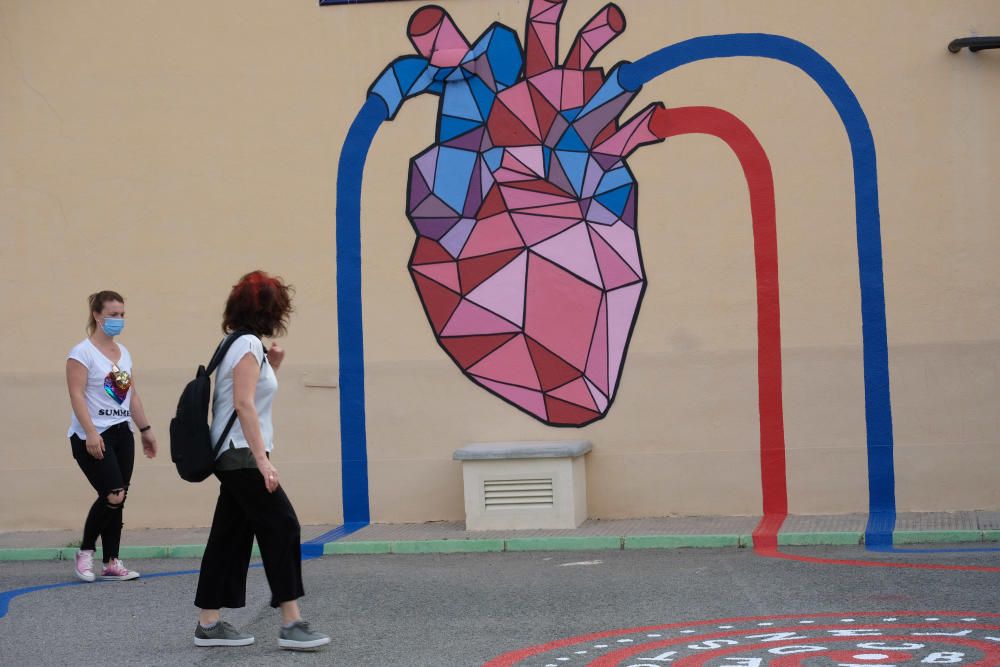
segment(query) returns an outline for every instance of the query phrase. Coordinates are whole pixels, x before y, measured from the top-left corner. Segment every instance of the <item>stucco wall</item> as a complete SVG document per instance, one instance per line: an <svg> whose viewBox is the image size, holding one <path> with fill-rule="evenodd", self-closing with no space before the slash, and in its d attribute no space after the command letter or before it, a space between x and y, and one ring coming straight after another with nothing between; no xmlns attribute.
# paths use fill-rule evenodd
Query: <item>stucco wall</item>
<svg viewBox="0 0 1000 667"><path fill-rule="evenodd" d="M282 275L298 288L276 410L276 461L303 523L341 520L338 388L337 378L335 187L339 149L368 87L393 58L413 52L404 30L417 2L319 8L314 1L133 2L0 1L0 261L4 272L0 392L5 436L0 443L0 529L77 527L92 495L64 440L69 411L63 376L65 354L83 335L87 293L110 287L127 296L126 344L136 360L135 379L160 438L161 457L138 462L126 513L129 526L207 525L215 484L189 485L177 479L167 453L167 426L181 387L219 338L218 322L228 287L244 272L257 267ZM420 521L463 517L461 475L451 451L472 440L588 438L596 445L588 460L589 510L593 517L760 513L754 261L746 182L729 148L709 136L686 136L644 149L630 159L640 192L638 220L648 284L615 404L606 418L582 429L553 429L470 384L434 340L406 268L414 237L404 211L408 158L433 143L436 98L415 98L379 132L368 156L362 205L363 291L369 469L373 521ZM625 0L628 28L597 59L602 66L640 57L673 42L703 34L762 32L786 35L813 47L840 71L867 113L877 151L899 510L1000 509L1000 421L995 405L1000 395L999 231L1000 56L995 52L949 54L944 46L957 36L1000 33L1000 7L991 0L952 2L674 2ZM867 509L864 389L851 153L838 115L813 82L786 64L751 57L690 64L646 85L631 109L662 99L670 107L707 104L728 110L749 125L769 154L776 190L789 506L796 513L862 512ZM470 39L496 20L522 30L527 0L441 1ZM563 16L562 49L602 3L571 0Z"/></svg>

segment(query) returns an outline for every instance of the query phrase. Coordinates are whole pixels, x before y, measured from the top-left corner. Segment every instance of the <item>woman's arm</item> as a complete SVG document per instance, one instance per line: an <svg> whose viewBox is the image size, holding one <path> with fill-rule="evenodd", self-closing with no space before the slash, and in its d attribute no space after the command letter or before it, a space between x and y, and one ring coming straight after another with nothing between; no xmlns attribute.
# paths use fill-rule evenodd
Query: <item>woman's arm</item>
<svg viewBox="0 0 1000 667"><path fill-rule="evenodd" d="M67 359L66 368L67 386L73 411L77 419L84 428L86 437L86 448L89 455L98 459L103 459L104 453L104 446L103 439L97 431L87 409L85 394L88 373L88 369L80 361L73 359Z"/></svg>
<svg viewBox="0 0 1000 667"><path fill-rule="evenodd" d="M145 456L151 459L155 457L157 452L157 440L152 430L150 422L145 412L143 404L136 388L135 379L133 374L131 389L132 394L130 402L133 420L136 425L140 430L140 435ZM146 427L145 431L141 430Z"/></svg>
<svg viewBox="0 0 1000 667"><path fill-rule="evenodd" d="M269 492L276 490L279 484L277 471L267 457L255 404L255 393L260 371L260 367L254 354L246 353L233 369L233 388L234 406L242 429Z"/></svg>

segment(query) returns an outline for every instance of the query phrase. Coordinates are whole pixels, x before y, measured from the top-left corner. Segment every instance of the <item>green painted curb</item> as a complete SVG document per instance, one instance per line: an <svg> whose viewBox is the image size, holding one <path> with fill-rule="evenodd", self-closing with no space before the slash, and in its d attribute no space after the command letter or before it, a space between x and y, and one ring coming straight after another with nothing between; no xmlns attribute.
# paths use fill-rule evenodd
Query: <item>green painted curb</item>
<svg viewBox="0 0 1000 667"><path fill-rule="evenodd" d="M735 547L740 547L740 535L711 534L709 535L664 535L630 536L624 537L624 549L657 549L690 548Z"/></svg>
<svg viewBox="0 0 1000 667"><path fill-rule="evenodd" d="M391 542L391 552L395 554L444 553L475 553L498 552L504 551L504 540L500 539L466 539L455 540L402 541Z"/></svg>
<svg viewBox="0 0 1000 667"><path fill-rule="evenodd" d="M623 537L611 536L565 536L563 537L537 537L511 538L506 540L506 551L516 552L522 551L607 550L621 550Z"/></svg>
<svg viewBox="0 0 1000 667"><path fill-rule="evenodd" d="M201 558L204 554L206 545L195 544L193 545L173 545L168 548L168 553L170 558Z"/></svg>
<svg viewBox="0 0 1000 667"><path fill-rule="evenodd" d="M0 550L0 561L21 561L44 560L60 560L62 548L6 548Z"/></svg>
<svg viewBox="0 0 1000 667"><path fill-rule="evenodd" d="M160 559L169 557L170 546L133 546L124 546L120 547L119 554L123 560L130 559L138 559L155 558Z"/></svg>
<svg viewBox="0 0 1000 667"><path fill-rule="evenodd" d="M391 552L391 542L385 542L359 541L349 542L338 542L327 543L323 545L323 555L350 554L387 554Z"/></svg>
<svg viewBox="0 0 1000 667"><path fill-rule="evenodd" d="M571 536L525 537L518 538L391 541L335 541L323 545L323 555L356 554L426 554L593 550L753 547L752 535L714 534L708 535ZM1000 542L1000 529L979 530L895 531L893 544ZM851 531L813 533L779 533L778 544L784 546L863 545L863 533ZM122 546L121 553L122 559L175 558L202 558L206 545ZM0 548L0 561L74 560L78 547L48 547L44 548ZM255 558L260 558L259 546L255 544L252 553ZM102 553L99 548L95 553L95 560L100 560Z"/></svg>
<svg viewBox="0 0 1000 667"><path fill-rule="evenodd" d="M831 545L861 545L864 533L849 531L843 532L803 533L778 533L778 544L782 546L808 546Z"/></svg>
<svg viewBox="0 0 1000 667"><path fill-rule="evenodd" d="M970 542L979 542L984 538L981 530L938 530L936 531L895 531L893 535L893 544L949 543Z"/></svg>

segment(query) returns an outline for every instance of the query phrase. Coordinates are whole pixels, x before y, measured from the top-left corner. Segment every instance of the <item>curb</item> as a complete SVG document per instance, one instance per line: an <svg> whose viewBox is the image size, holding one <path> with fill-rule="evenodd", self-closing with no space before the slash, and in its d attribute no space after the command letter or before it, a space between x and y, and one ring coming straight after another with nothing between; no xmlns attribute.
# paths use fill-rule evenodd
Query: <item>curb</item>
<svg viewBox="0 0 1000 667"><path fill-rule="evenodd" d="M501 539L457 539L389 541L334 541L319 545L309 545L311 556L325 555L421 554L487 553L545 551L618 550L695 548L752 548L752 536L744 534L710 534L702 535L561 536L507 538ZM895 531L894 545L920 544L1000 542L1000 530L977 530ZM778 539L779 546L839 546L864 544L864 535L861 531L812 533L780 533ZM120 554L123 559L201 558L206 545L121 546ZM0 548L0 561L73 560L77 547L52 547L48 548ZM259 549L255 544L252 556L259 557ZM99 548L94 558L100 558Z"/></svg>

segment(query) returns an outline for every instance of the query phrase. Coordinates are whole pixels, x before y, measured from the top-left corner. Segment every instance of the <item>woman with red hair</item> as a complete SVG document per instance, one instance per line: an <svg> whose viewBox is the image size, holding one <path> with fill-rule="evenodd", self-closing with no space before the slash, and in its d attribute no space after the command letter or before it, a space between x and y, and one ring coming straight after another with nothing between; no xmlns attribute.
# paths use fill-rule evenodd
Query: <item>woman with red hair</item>
<svg viewBox="0 0 1000 667"><path fill-rule="evenodd" d="M273 445L272 404L278 386L276 375L286 353L275 342L266 350L260 338L272 338L286 334L293 290L280 279L259 270L243 276L231 291L225 307L222 328L226 335L237 337L217 367L212 422L212 439L216 444L225 437L216 462L215 476L220 480L220 492L205 553L202 560L195 603L201 610L193 641L197 646L242 646L254 643L254 637L243 633L220 619L220 609L245 607L246 579L255 536L271 592L270 606L281 609L280 649L308 650L329 643L330 637L312 630L301 617L297 599L304 595L301 573L300 526L294 510L280 482L278 471L269 458Z"/></svg>

